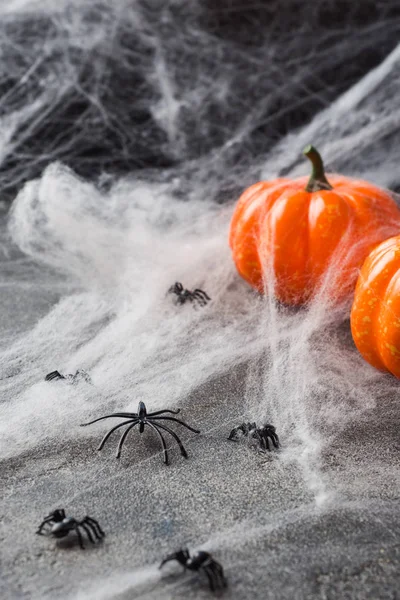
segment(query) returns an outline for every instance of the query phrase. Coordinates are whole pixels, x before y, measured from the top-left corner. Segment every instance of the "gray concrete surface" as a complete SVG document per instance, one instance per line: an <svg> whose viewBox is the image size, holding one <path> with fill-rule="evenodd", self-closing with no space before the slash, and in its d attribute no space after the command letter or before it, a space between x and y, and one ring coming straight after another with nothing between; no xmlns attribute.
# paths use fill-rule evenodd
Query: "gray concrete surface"
<svg viewBox="0 0 400 600"><path fill-rule="evenodd" d="M183 546L208 549L223 565L230 586L221 596L238 600L367 600L394 600L400 597L400 442L400 415L398 394L384 397L363 418L340 433L322 455L320 470L328 489L336 493L328 503L318 506L283 438L281 451L263 455L243 442L233 443L226 440L229 430L243 419L244 369L240 367L196 389L181 406L183 419L202 430L199 436L177 427L190 455L186 461L173 444L168 468L163 463L157 439L148 431L141 436L134 430L126 442L120 462L114 458L117 437L111 438L100 454L95 450L109 423L99 423L78 434L79 415L68 424L78 432L75 441L45 441L29 451L0 462L0 596L3 600L72 598L79 599L199 599L212 597L203 578L170 565L161 572L156 567L165 555ZM2 262L2 344L30 326L54 303L61 292L62 282L51 275L15 254L10 278L37 282L18 298L7 296L7 261ZM69 514L78 518L88 514L99 520L107 535L103 543L80 550L73 535L61 541L34 535L43 517L56 507L64 507Z"/></svg>
<svg viewBox="0 0 400 600"><path fill-rule="evenodd" d="M210 598L206 585L197 576L166 571L160 581L155 565L167 554L185 544L194 549L209 541L207 546L225 568L230 587L223 596L228 598L337 599L398 599L400 564L399 485L400 481L398 435L399 419L385 423L383 403L371 417L371 423L347 433L326 459L324 468L332 486L340 486L342 501L322 509L316 508L297 468L281 460L279 453L263 455L241 443L226 441L230 416L240 412L240 377L233 377L209 384L183 412L185 419L200 426L205 434L184 436L190 458L186 462L175 448L171 450L171 465L165 468L156 442L151 435L132 434L119 463L114 457L116 440L111 440L100 454L94 449L106 427L95 428L92 439L72 445L59 442L2 463L1 545L4 598L65 598L69 597L152 598ZM107 533L104 544L81 551L71 540L59 542L34 535L35 528L49 509L64 506L70 515L90 514L98 519ZM229 405L220 400L226 393L232 400ZM353 475L347 480L346 469L350 462ZM359 470L358 476L354 477L354 464Z"/></svg>

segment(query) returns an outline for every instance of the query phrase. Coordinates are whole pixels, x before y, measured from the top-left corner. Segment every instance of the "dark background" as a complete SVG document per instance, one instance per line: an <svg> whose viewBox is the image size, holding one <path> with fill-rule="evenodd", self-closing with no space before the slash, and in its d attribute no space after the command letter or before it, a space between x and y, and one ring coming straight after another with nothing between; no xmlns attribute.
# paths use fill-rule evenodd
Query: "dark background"
<svg viewBox="0 0 400 600"><path fill-rule="evenodd" d="M381 61L398 43L400 27L400 4L396 1L334 1L306 2L299 0L269 1L217 0L156 2L135 0L108 6L100 2L87 3L59 14L39 11L5 15L0 25L3 52L0 82L0 116L17 115L15 128L0 167L0 180L3 199L11 200L24 182L40 175L46 165L60 159L82 176L95 180L103 173L101 181L106 186L107 177L150 170L146 177L192 176L199 160L212 160L215 155L223 156L224 166L215 198L227 199L241 190L228 174L231 168L242 170L245 185L247 167L283 136L306 123ZM161 56L164 71L179 104L172 134L154 111L163 94L156 57ZM24 111L36 101L38 106L29 115Z"/></svg>

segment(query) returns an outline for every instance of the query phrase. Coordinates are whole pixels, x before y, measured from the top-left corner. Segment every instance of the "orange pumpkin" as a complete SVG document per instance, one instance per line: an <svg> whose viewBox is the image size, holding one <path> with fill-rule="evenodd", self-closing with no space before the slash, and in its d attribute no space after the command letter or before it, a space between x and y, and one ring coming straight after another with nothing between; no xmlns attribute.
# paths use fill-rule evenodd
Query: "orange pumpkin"
<svg viewBox="0 0 400 600"><path fill-rule="evenodd" d="M313 164L311 178L302 177L294 180L282 179L258 182L247 189L240 198L236 206L231 223L229 240L235 264L240 275L261 293L272 286L276 298L287 305L301 305L306 303L322 288L329 299L336 301L343 299L354 290L359 268L368 254L375 245L400 231L400 211L394 201L386 192L367 182L338 175L325 176L322 159L314 147L309 146L303 151Z"/></svg>
<svg viewBox="0 0 400 600"><path fill-rule="evenodd" d="M380 244L370 253L363 265L358 279L351 314L351 329L354 342L365 360L378 369L390 372L400 379L400 235L389 239Z"/></svg>

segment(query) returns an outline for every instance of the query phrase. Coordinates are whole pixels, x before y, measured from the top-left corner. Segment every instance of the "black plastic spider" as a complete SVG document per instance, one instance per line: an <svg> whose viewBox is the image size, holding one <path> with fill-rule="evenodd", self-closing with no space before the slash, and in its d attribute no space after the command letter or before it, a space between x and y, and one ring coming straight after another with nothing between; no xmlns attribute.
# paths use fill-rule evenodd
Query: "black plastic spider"
<svg viewBox="0 0 400 600"><path fill-rule="evenodd" d="M269 440L270 440L275 448L279 448L279 439L274 426L266 423L261 429L257 427L256 423L244 423L233 429L230 433L228 440L237 441L237 432L241 431L244 436L250 436L258 441L261 449L271 451Z"/></svg>
<svg viewBox="0 0 400 600"><path fill-rule="evenodd" d="M145 404L139 401L137 413L116 413L104 416L87 423L82 424L81 426L86 426L101 420L113 417L127 418L128 419L112 428L103 438L97 450L101 450L109 437L116 429L125 425L129 425L122 435L119 442L117 451L116 458L120 457L122 447L127 435L132 428L139 424L139 433L143 433L144 429L146 425L155 430L159 437L163 448L164 460L165 464L168 464L168 455L166 443L160 429L169 433L175 440L179 446L182 456L187 457L187 453L179 437L173 430L158 421L163 420L174 421L184 426L195 433L200 433L200 431L193 428L181 420L173 417L163 416L165 413L178 414L181 410L164 410L148 413Z"/></svg>
<svg viewBox="0 0 400 600"><path fill-rule="evenodd" d="M104 532L97 521L86 515L80 522L71 517L66 517L65 510L63 509L57 509L44 519L36 532L37 534L42 535L52 536L56 538L62 538L67 536L72 531L76 531L81 549L84 549L82 535L80 529L83 529L91 543L94 544L106 536ZM47 527L49 524L50 528Z"/></svg>
<svg viewBox="0 0 400 600"><path fill-rule="evenodd" d="M175 553L169 555L162 561L159 568L161 569L164 564L169 561L174 560L178 561L184 568L194 571L198 571L203 570L207 577L211 591L214 591L219 588L223 588L227 587L227 582L223 572L223 568L218 562L214 560L210 554L204 551L196 551L191 558L188 549L182 549Z"/></svg>
<svg viewBox="0 0 400 600"><path fill-rule="evenodd" d="M78 369L74 374L69 374L65 375L61 374L58 370L56 370L46 375L45 381L60 380L61 379L65 380L69 383L75 384L82 380L84 380L88 383L92 384L91 378L88 373L83 370Z"/></svg>
<svg viewBox="0 0 400 600"><path fill-rule="evenodd" d="M173 293L177 295L176 304L183 304L187 301L193 302L196 301L200 306L204 306L212 299L202 290L196 288L193 292L188 290L183 287L182 283L177 282L169 288L168 293Z"/></svg>

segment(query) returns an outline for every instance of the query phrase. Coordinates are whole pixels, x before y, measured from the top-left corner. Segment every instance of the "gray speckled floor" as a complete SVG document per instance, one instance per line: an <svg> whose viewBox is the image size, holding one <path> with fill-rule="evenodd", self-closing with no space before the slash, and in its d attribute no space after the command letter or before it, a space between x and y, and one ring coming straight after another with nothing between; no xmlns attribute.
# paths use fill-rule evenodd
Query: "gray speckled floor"
<svg viewBox="0 0 400 600"><path fill-rule="evenodd" d="M204 581L171 565L160 573L156 566L165 555L186 544L193 550L204 545L224 566L229 585L223 597L237 599L321 600L372 599L393 600L400 597L400 458L400 413L397 397L383 398L364 420L341 433L322 456L321 473L336 495L331 503L318 508L299 468L287 452L282 438L282 451L264 455L245 445L225 440L242 411L244 371L240 368L216 380L207 382L182 405L182 418L203 430L200 436L180 430L189 454L187 462L173 445L170 466L164 466L157 441L149 431L140 437L137 431L128 438L120 462L114 458L116 439L111 439L100 454L95 449L109 424L96 424L73 444L61 441L44 444L27 453L0 463L0 595L3 600L22 598L165 599L211 598ZM41 285L41 269L21 260L21 278L37 273L36 288L16 302L3 293L1 318L2 340L32 325L57 298L57 286ZM104 543L81 551L72 538L58 542L35 534L35 529L46 514L58 505L77 518L88 514L98 519L107 534ZM2 282L7 283L7 262L2 263ZM18 276L14 261L13 280ZM79 421L70 423L71 428L78 427ZM66 385L59 381L49 385Z"/></svg>
<svg viewBox="0 0 400 600"><path fill-rule="evenodd" d="M190 458L186 462L174 448L171 452L171 466L164 466L153 436L132 436L119 462L115 460L113 443L107 444L102 453L96 453L95 448L105 428L100 428L91 440L74 446L58 444L40 449L2 464L1 536L2 570L7 585L2 598L50 598L83 597L104 598L204 598L210 595L199 579L191 574L180 576L167 569L161 581L155 566L164 555L186 543L192 549L211 539L208 546L225 567L230 586L223 597L234 598L334 599L339 598L398 598L400 557L399 487L400 481L398 446L399 420L382 424L382 429L365 426L351 431L331 453L325 471L334 486L337 479L343 501L324 509L316 508L298 470L277 453L263 455L240 443L227 442L227 426L216 428L206 435L184 435ZM100 521L107 534L104 544L81 551L72 541L56 543L51 539L34 536L34 528L50 507L65 506L72 515L92 514ZM203 403L213 407L212 413L215 423L227 421L230 413L239 409L234 402L228 406L219 402L222 392L237 390L236 403L240 395L239 378L224 379L204 388L196 404L182 411L186 420L206 431L212 420ZM359 477L346 480L346 463L358 464ZM375 418L388 407L387 403L377 409ZM109 592L101 580L108 581Z"/></svg>

